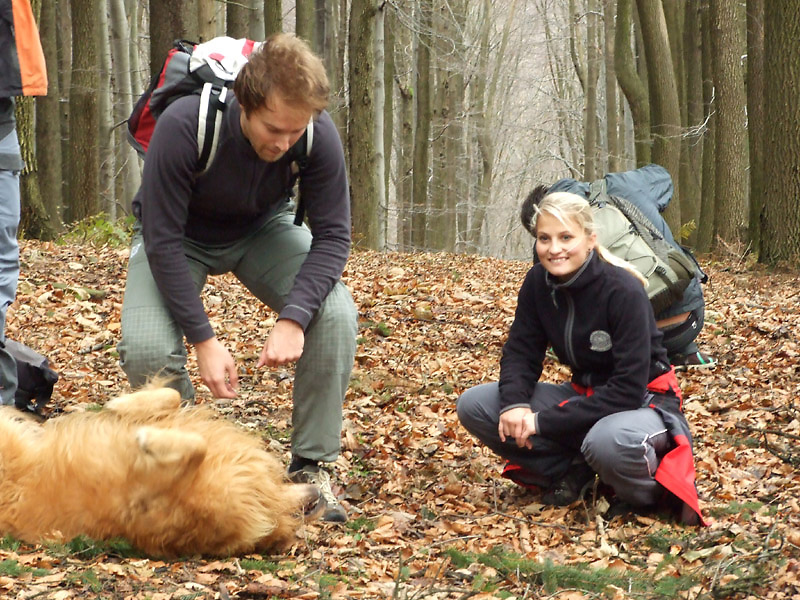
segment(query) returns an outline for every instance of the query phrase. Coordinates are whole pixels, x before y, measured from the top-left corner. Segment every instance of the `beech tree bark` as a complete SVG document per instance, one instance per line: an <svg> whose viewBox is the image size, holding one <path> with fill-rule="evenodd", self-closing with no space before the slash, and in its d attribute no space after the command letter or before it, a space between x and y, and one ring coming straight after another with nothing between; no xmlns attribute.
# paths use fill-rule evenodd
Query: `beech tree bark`
<svg viewBox="0 0 800 600"><path fill-rule="evenodd" d="M796 45L800 35L800 4L792 0L770 0L765 3L765 101L766 127L764 144L770 151L770 158L764 162L764 229L762 233L762 251L759 258L762 263L774 263L787 260L796 269L800 264L800 171L797 158L800 154L800 103L796 102L800 94L800 61L797 54Z"/></svg>
<svg viewBox="0 0 800 600"><path fill-rule="evenodd" d="M98 94L99 84L99 54L98 50L99 26L97 15L101 8L101 0L71 0L72 38L72 71L69 95L70 111L70 150L68 159L70 196L67 202L67 220L74 221L98 214L100 210L99 169L99 147L98 143L99 129Z"/></svg>
<svg viewBox="0 0 800 600"><path fill-rule="evenodd" d="M36 140L37 158L46 168L40 169L37 174L43 209L42 217L45 222L36 236L41 239L52 239L63 231L63 221L61 132L60 85L58 73L58 64L56 7L54 2L42 2L39 24L40 36L45 57L48 79L48 96L36 98ZM29 225L22 228L31 236L33 227ZM24 205L22 221L26 220Z"/></svg>
<svg viewBox="0 0 800 600"><path fill-rule="evenodd" d="M644 81L640 78L631 45L631 31L633 26L632 11L632 0L618 0L617 9L617 19L615 37L615 69L620 86L628 102L632 116L634 132L634 143L637 166L643 166L651 162L651 154L652 144L650 128L650 110L647 86Z"/></svg>
<svg viewBox="0 0 800 600"><path fill-rule="evenodd" d="M748 206L748 162L746 96L744 86L744 73L740 58L745 51L746 46L737 4L728 0L711 0L712 31L711 38L714 57L714 84L717 110L715 156L715 188L717 200L715 211L716 235L725 242L743 250L747 240L749 211Z"/></svg>
<svg viewBox="0 0 800 600"><path fill-rule="evenodd" d="M373 0L352 0L350 16L349 37L350 56L349 67L350 93L348 140L353 228L357 243L373 249L382 249L384 245L383 191L382 162L382 134L376 135L375 131L382 128L382 123L377 117L375 102L375 72L382 73L383 65L378 66L375 61L375 32L377 13ZM380 136L380 143L375 142Z"/></svg>
<svg viewBox="0 0 800 600"><path fill-rule="evenodd" d="M637 0L637 4L647 65L649 94L651 110L651 133L653 140L652 161L666 168L672 178L675 190L672 200L663 214L665 220L673 232L678 233L680 226L680 200L679 179L681 144L681 122L677 88L664 12L661 3L651 0Z"/></svg>
<svg viewBox="0 0 800 600"><path fill-rule="evenodd" d="M765 41L764 34L765 0L747 0L747 108L749 149L750 199L749 237L752 250L756 253L760 252L763 211L764 207L764 142L766 122L764 93L766 84L764 75L765 63Z"/></svg>

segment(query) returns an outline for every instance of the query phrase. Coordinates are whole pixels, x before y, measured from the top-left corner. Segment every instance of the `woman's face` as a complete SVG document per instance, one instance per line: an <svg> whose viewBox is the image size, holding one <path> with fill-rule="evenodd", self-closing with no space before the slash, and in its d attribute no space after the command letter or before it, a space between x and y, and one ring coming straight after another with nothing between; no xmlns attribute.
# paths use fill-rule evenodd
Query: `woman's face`
<svg viewBox="0 0 800 600"><path fill-rule="evenodd" d="M596 244L596 234L587 235L583 228L573 220L567 220L566 226L555 217L546 213L541 213L538 217L536 223L536 250L539 260L547 271L560 281L567 281L581 267Z"/></svg>

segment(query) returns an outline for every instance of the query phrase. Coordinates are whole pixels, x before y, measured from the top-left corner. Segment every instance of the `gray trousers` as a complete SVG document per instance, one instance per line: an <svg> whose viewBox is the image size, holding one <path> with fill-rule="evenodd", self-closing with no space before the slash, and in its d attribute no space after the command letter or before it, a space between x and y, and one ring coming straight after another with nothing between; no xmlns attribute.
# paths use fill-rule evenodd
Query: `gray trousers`
<svg viewBox="0 0 800 600"><path fill-rule="evenodd" d="M580 452L572 444L563 444L540 435L533 436L533 449L519 448L513 440L501 441L498 432L500 409L499 387L497 383L487 383L468 389L458 398L457 415L465 428L494 452L507 460L524 468L541 481L530 481L546 489L563 478L572 466L584 460L604 483L612 487L620 499L638 507L657 503L664 490L653 478L662 456L671 449L671 441L663 421L654 410L647 408L612 414L598 421L589 431L580 445ZM577 394L569 383L553 384L539 382L531 402L531 409L539 412Z"/></svg>
<svg viewBox="0 0 800 600"><path fill-rule="evenodd" d="M341 280L334 286L306 330L303 354L296 364L293 392L292 435L292 453L305 458L328 462L335 461L339 454L342 422L342 406L353 364L357 326L357 315L351 295ZM137 232L133 237L122 314L122 336L118 346L121 365L133 388L143 385L154 375L175 377L174 385L185 399L193 399L194 391L186 369L186 352L183 333L166 306L154 280L145 254L141 233ZM311 245L311 234L307 227L293 225L293 213L285 211L275 216L257 231L246 238L225 247L205 246L189 241L184 241L184 249L198 293L204 288L207 276L231 272L262 302L277 312L281 309Z"/></svg>
<svg viewBox="0 0 800 600"><path fill-rule="evenodd" d="M17 235L20 217L20 195L19 172L0 169L0 404L13 406L17 385L16 359L5 349L5 323L8 306L15 300L19 273L19 250ZM0 140L0 155L19 155L19 146L16 131L12 131Z"/></svg>

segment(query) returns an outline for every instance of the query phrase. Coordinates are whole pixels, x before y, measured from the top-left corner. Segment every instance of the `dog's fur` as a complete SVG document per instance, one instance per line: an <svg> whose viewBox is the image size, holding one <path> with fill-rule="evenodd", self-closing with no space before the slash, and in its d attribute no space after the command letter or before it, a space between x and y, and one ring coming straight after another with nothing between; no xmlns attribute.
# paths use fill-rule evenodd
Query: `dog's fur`
<svg viewBox="0 0 800 600"><path fill-rule="evenodd" d="M33 543L48 540L67 540L82 534L98 540L124 537L142 551L152 556L225 555L282 549L294 542L303 506L318 499L318 490L312 486L290 484L285 478L280 461L264 449L261 440L202 407L181 408L177 391L163 387L147 389L111 400L102 411L74 413L52 419L40 425L13 408L0 409L0 532Z"/></svg>

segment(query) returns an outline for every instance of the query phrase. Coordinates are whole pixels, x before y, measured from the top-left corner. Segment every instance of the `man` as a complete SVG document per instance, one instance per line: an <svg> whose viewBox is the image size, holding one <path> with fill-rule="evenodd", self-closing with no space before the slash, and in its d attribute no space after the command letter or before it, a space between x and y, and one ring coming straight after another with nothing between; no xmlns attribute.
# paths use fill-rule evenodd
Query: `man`
<svg viewBox="0 0 800 600"><path fill-rule="evenodd" d="M701 284L707 278L699 268L680 299L656 316L657 325L664 335L663 343L668 352L670 363L678 370L714 368L716 364L714 358L700 351L695 340L704 324L705 304ZM668 243L680 249L661 213L671 200L674 188L669 172L659 165L651 164L634 170L617 173L610 173L605 176L608 194L625 198L636 206L661 234ZM590 184L565 177L551 186L529 196L523 203L522 222L526 222L526 211L533 211L532 207L540 197L549 192L566 191L590 198Z"/></svg>
<svg viewBox="0 0 800 600"><path fill-rule="evenodd" d="M339 455L342 418L342 404L353 363L357 322L353 300L340 279L350 250L350 219L348 185L341 142L326 108L330 87L321 61L302 40L287 34L275 34L252 54L234 82L234 97L224 109L215 158L206 171L199 173L197 131L200 99L195 95L178 98L158 119L145 159L142 185L132 204L139 225L133 237L122 314L122 338L119 344L120 363L134 388L156 375L174 377L173 384L188 401L195 395L186 370L184 338L195 350L200 377L216 398L234 398L237 392L237 369L232 355L214 333L199 296L208 275L232 272L259 300L279 313L261 353L256 368L297 363L293 394L291 479L317 484L328 504L324 520L345 522L347 514L331 490L330 475L318 462L334 462ZM313 116L313 145L299 185L310 227L296 225L287 193L291 164L287 152L300 139Z"/></svg>
<svg viewBox="0 0 800 600"><path fill-rule="evenodd" d="M19 273L19 249L17 241L17 233L20 217L20 190L19 173L24 168L16 131L15 108L14 96L28 96L47 95L47 80L44 58L38 33L30 5L28 0L0 0L0 403L7 405L14 404L18 384L15 359L5 347L5 321L8 308L15 298Z"/></svg>

